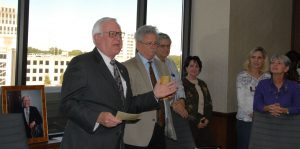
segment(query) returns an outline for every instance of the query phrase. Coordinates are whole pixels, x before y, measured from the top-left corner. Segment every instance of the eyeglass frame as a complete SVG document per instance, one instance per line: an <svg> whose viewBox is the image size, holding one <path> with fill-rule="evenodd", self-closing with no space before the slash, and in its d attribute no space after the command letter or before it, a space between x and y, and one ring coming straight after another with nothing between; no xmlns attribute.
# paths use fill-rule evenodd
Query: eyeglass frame
<svg viewBox="0 0 300 149"><path fill-rule="evenodd" d="M148 42L138 41L141 43L147 46L158 46L158 42Z"/></svg>
<svg viewBox="0 0 300 149"><path fill-rule="evenodd" d="M125 36L125 33L123 32L109 31L105 32L102 32L97 34L103 35L104 33L108 33L109 37L112 38L120 37L121 38Z"/></svg>
<svg viewBox="0 0 300 149"><path fill-rule="evenodd" d="M159 44L158 46L162 48L170 48L171 46L171 44L165 45L163 45Z"/></svg>

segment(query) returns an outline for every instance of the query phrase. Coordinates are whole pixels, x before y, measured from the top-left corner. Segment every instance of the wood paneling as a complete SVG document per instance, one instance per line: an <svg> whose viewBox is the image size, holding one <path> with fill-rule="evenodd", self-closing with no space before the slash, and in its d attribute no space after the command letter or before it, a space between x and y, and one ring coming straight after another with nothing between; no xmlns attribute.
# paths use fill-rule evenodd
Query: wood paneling
<svg viewBox="0 0 300 149"><path fill-rule="evenodd" d="M236 149L236 119L235 117L236 113L224 113L214 112L213 115L212 121L210 126L212 129L213 134L215 142L223 148L221 149Z"/></svg>

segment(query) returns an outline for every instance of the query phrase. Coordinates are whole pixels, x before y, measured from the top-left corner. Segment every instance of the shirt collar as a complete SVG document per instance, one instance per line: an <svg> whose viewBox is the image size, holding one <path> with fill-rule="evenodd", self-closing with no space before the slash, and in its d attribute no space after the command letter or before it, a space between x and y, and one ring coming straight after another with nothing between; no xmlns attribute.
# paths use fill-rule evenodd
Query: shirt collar
<svg viewBox="0 0 300 149"><path fill-rule="evenodd" d="M288 87L288 83L286 79L284 79L283 82L283 84L281 88L280 87L280 91L287 91ZM270 86L271 86L277 89L277 88L274 83L272 78L270 78L270 82L269 80Z"/></svg>
<svg viewBox="0 0 300 149"><path fill-rule="evenodd" d="M137 51L138 56L139 56L143 63L144 64L146 64L147 65L149 61L152 61L153 63L154 58L153 58L150 60L147 59L138 52Z"/></svg>
<svg viewBox="0 0 300 149"><path fill-rule="evenodd" d="M102 57L104 61L107 66L111 66L110 62L112 60L102 52L101 51L101 50L97 48L98 51Z"/></svg>

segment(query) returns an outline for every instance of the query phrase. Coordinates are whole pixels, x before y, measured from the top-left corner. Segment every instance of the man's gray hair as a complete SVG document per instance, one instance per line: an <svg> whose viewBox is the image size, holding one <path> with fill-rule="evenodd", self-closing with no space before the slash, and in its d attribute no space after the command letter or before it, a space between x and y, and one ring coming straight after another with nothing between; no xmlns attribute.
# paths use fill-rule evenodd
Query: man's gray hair
<svg viewBox="0 0 300 149"><path fill-rule="evenodd" d="M136 42L137 41L142 41L144 37L144 35L149 34L154 34L158 35L158 31L156 27L154 26L149 25L146 25L139 27L136 32L135 35Z"/></svg>
<svg viewBox="0 0 300 149"><path fill-rule="evenodd" d="M171 38L169 37L170 36L164 33L159 33L158 36L158 44L160 44L161 40L170 40L168 41L172 42Z"/></svg>
<svg viewBox="0 0 300 149"><path fill-rule="evenodd" d="M95 22L95 23L92 30L92 38L94 43L95 43L94 39L94 35L99 34L97 33L102 33L102 26L104 22L110 21L118 23L116 22L118 21L114 18L106 17L104 17L102 18Z"/></svg>

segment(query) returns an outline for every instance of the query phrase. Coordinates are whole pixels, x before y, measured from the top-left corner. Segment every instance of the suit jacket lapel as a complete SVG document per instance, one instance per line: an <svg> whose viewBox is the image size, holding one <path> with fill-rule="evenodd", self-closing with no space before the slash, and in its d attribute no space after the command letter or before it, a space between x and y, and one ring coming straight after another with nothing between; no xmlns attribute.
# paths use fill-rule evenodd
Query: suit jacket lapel
<svg viewBox="0 0 300 149"><path fill-rule="evenodd" d="M98 66L99 64L99 69L96 70L96 72L100 73L103 77L104 75L104 78L110 82L114 82L112 84L116 91L118 91L118 88L116 82L108 68L99 52L97 48L94 48L93 53L95 55ZM100 69L101 68L103 69Z"/></svg>
<svg viewBox="0 0 300 149"><path fill-rule="evenodd" d="M142 61L138 55L137 53L136 55L136 64L140 73L141 73L141 75L148 89L149 88L153 88L152 85L151 80L150 80L148 72L145 67Z"/></svg>

